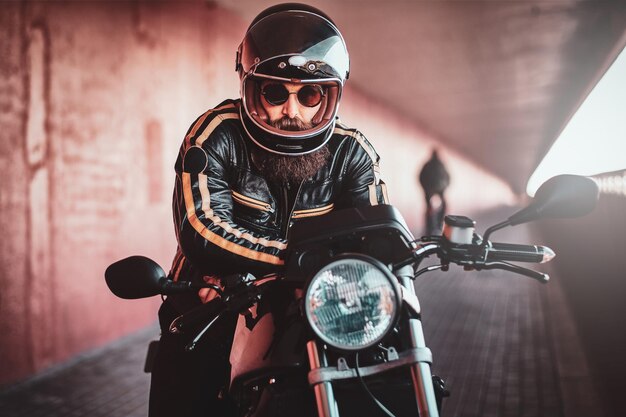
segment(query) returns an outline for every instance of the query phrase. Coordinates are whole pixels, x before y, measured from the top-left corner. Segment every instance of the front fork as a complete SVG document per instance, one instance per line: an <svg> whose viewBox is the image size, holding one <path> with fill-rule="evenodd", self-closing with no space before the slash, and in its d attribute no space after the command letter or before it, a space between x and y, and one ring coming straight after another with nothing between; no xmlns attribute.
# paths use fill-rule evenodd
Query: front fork
<svg viewBox="0 0 626 417"><path fill-rule="evenodd" d="M335 399L332 384L331 382L321 382L321 383L314 385L314 390L317 408L319 417L339 417L338 407ZM324 349L319 349L317 340L312 340L307 343L307 349L310 367L311 371L312 370L328 366L328 363Z"/></svg>
<svg viewBox="0 0 626 417"><path fill-rule="evenodd" d="M419 362L411 365L411 372L417 405L420 417L439 417L436 397L433 385L431 370L429 364L425 362ZM414 348L426 348L420 319L411 319L409 324L411 335L411 342Z"/></svg>
<svg viewBox="0 0 626 417"><path fill-rule="evenodd" d="M420 417L438 417L439 415L429 362L419 362L411 365L411 372L416 401ZM314 385L314 390L319 417L340 417L331 382L322 382ZM313 370L329 366L324 350L320 348L316 340L312 340L307 343L307 347L310 369ZM421 322L418 318L409 318L410 342L412 348L426 348ZM410 266L403 268L396 274L407 291L415 295L412 278L414 269Z"/></svg>
<svg viewBox="0 0 626 417"><path fill-rule="evenodd" d="M431 373L430 364L426 362L419 362L411 365L411 372L417 405L420 417L438 417L439 413ZM426 348L425 340L420 318L409 318L410 342L412 348ZM396 274L405 290L414 295L415 293L413 282L414 272L413 267L409 265L400 269Z"/></svg>

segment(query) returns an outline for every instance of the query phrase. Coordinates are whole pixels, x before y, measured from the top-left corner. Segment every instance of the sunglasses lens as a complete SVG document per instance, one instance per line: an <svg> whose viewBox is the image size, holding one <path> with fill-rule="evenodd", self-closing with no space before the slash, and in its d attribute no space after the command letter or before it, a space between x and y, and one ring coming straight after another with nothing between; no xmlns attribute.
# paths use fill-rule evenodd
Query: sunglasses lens
<svg viewBox="0 0 626 417"><path fill-rule="evenodd" d="M268 84L262 88L261 94L265 97L265 99L268 103L275 106L284 104L288 99L290 93L284 85L280 84ZM318 85L304 85L297 93L298 101L303 105L309 107L316 107L321 101L324 94L322 88Z"/></svg>
<svg viewBox="0 0 626 417"><path fill-rule="evenodd" d="M321 87L317 86L310 85L306 85L299 90L297 94L298 99L301 104L308 107L314 107L318 105L321 101L323 97L323 93Z"/></svg>
<svg viewBox="0 0 626 417"><path fill-rule="evenodd" d="M262 93L269 104L274 105L279 105L285 103L289 97L289 93L285 86L281 84L267 84L263 89Z"/></svg>

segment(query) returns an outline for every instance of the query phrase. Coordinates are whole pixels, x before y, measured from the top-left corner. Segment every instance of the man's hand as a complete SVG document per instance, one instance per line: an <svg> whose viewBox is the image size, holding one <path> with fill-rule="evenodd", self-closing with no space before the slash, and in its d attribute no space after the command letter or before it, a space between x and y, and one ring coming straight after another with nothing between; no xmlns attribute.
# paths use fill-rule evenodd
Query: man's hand
<svg viewBox="0 0 626 417"><path fill-rule="evenodd" d="M216 290L212 288L203 288L198 291L198 295L203 304L205 304L220 296ZM223 285L222 287L221 280L216 276L204 276L203 278L206 283L215 285L219 287L223 290Z"/></svg>

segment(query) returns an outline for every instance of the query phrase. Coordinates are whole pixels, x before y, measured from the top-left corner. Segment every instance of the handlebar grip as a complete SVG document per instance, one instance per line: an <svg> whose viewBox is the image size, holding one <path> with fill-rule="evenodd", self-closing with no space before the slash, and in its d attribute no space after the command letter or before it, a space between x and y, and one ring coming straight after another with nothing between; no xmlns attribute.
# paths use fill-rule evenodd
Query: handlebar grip
<svg viewBox="0 0 626 417"><path fill-rule="evenodd" d="M556 254L548 247L544 246L501 243L493 243L489 249L488 247L487 261L509 261L518 262L541 263L549 262Z"/></svg>

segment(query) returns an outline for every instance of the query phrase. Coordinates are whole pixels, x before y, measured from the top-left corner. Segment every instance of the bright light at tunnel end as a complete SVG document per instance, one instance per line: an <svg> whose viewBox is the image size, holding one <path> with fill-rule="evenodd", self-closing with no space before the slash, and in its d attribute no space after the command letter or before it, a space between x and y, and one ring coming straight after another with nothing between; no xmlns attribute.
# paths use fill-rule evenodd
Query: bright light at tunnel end
<svg viewBox="0 0 626 417"><path fill-rule="evenodd" d="M626 169L626 47L600 80L574 115L529 179L526 191L532 197L541 184L551 177L561 174L592 175Z"/></svg>

